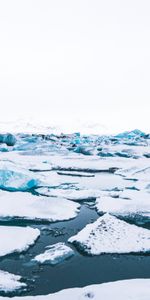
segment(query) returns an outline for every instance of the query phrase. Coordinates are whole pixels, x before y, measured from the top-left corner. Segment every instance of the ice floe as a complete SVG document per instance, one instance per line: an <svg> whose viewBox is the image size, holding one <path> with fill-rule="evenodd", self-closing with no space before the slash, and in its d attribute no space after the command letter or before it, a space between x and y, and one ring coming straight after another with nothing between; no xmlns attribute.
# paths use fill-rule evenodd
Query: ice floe
<svg viewBox="0 0 150 300"><path fill-rule="evenodd" d="M0 226L0 242L1 240L0 247L0 257L13 253L19 253L23 251L26 251L29 247L29 246L33 245L39 236L40 235L40 231L38 229L34 229L30 227L26 227L6 226Z"/></svg>
<svg viewBox="0 0 150 300"><path fill-rule="evenodd" d="M0 270L0 292L6 292L4 293L11 292L12 292L22 288L25 288L26 286L26 284L25 283L20 281L22 279L21 276L16 275Z"/></svg>
<svg viewBox="0 0 150 300"><path fill-rule="evenodd" d="M43 253L38 255L32 260L35 261L36 261L41 264L46 263L53 265L59 264L60 263L74 255L74 251L64 243L60 242L60 243L55 244L45 247L48 249Z"/></svg>
<svg viewBox="0 0 150 300"><path fill-rule="evenodd" d="M7 167L14 167L18 169L28 170L31 170L35 172L42 171L47 171L52 169L51 163L51 159L50 158L49 160L47 155L35 155L35 153L29 154L27 156L27 151L23 152L25 153L19 152L15 151L1 153L0 165L1 164L7 164ZM33 175L33 173L29 173L31 174L32 177Z"/></svg>
<svg viewBox="0 0 150 300"><path fill-rule="evenodd" d="M87 254L94 255L98 255L104 253L129 253L136 252L134 253L143 252L150 252L150 231L146 229L141 228L135 225L128 224L127 222L120 220L115 217L108 214L106 214L99 218L95 223L89 224L82 230L76 235L70 238L68 242L75 244L77 248Z"/></svg>
<svg viewBox="0 0 150 300"><path fill-rule="evenodd" d="M96 207L97 211L101 213L101 212L105 213L106 212L111 213L115 215L126 216L138 215L143 216L150 217L150 193L145 192L143 191L139 191L126 189L122 192L118 192L118 197L104 196L97 198L96 203Z"/></svg>
<svg viewBox="0 0 150 300"><path fill-rule="evenodd" d="M96 200L96 198L100 196L103 193L99 190L90 189L84 190L66 189L52 189L45 187L41 187L43 188L39 188L36 190L39 194L54 197L62 197L70 200L77 201L82 201L87 200L85 201L92 200Z"/></svg>
<svg viewBox="0 0 150 300"><path fill-rule="evenodd" d="M76 217L79 211L80 205L76 203L63 198L48 197L32 195L31 193L13 192L12 193L5 191L0 191L0 204L1 202L0 211L0 219L6 218L17 218L33 220L45 220L51 222L66 220Z"/></svg>

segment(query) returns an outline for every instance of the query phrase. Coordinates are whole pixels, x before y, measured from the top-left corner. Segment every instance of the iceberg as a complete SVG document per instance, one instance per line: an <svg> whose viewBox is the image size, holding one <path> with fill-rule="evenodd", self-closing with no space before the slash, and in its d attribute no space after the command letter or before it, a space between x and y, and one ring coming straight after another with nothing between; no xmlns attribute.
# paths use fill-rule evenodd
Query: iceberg
<svg viewBox="0 0 150 300"><path fill-rule="evenodd" d="M116 135L115 137L117 138L124 139L122 138L131 139L137 137L144 137L145 135L145 133L137 129L130 131L126 131L122 133Z"/></svg>
<svg viewBox="0 0 150 300"><path fill-rule="evenodd" d="M0 219L8 219L12 218L32 220L43 220L51 222L66 220L72 219L72 218L76 217L79 211L80 205L76 203L63 198L47 197L37 196L30 193L15 192L11 193L6 191L0 191L0 204L1 202L0 211Z"/></svg>
<svg viewBox="0 0 150 300"><path fill-rule="evenodd" d="M77 153L90 156L91 154L92 156L92 150L94 150L86 146L81 146L83 145L76 147L74 151L76 153Z"/></svg>
<svg viewBox="0 0 150 300"><path fill-rule="evenodd" d="M54 265L58 264L71 257L74 255L74 251L69 247L64 244L66 243L61 243L61 242L56 244L45 247L48 248L45 252L36 256L35 257L33 260L41 264L46 263L53 265Z"/></svg>
<svg viewBox="0 0 150 300"><path fill-rule="evenodd" d="M11 292L12 292L22 288L25 288L26 286L26 284L20 281L22 279L21 276L16 275L0 270L0 292L6 292L4 293Z"/></svg>
<svg viewBox="0 0 150 300"><path fill-rule="evenodd" d="M27 250L30 246L34 244L37 239L40 235L40 231L38 229L34 229L30 227L26 227L4 226L0 226L0 239L2 242L0 245L0 257L10 254L15 253L19 253Z"/></svg>
<svg viewBox="0 0 150 300"><path fill-rule="evenodd" d="M141 228L135 225L131 225L124 221L120 220L115 217L108 214L106 214L99 218L95 223L89 224L82 230L76 235L68 239L69 242L74 244L79 250L86 254L91 255L99 255L105 253L127 253L150 252L150 231L146 229Z"/></svg>
<svg viewBox="0 0 150 300"><path fill-rule="evenodd" d="M23 169L17 168L11 163L7 162L0 162L0 188L5 190L14 191L24 191L37 187L40 183L39 179L35 178L37 177L32 177L32 173Z"/></svg>
<svg viewBox="0 0 150 300"><path fill-rule="evenodd" d="M0 134L0 143L4 143L8 146L14 146L16 142L16 139L14 135L10 134Z"/></svg>

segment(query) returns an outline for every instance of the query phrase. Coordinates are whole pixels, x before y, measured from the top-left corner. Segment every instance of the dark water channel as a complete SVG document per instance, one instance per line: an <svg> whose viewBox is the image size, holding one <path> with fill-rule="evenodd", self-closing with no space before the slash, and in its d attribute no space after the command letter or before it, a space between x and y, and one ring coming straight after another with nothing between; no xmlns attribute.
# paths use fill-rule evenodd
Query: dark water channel
<svg viewBox="0 0 150 300"><path fill-rule="evenodd" d="M77 252L75 248L71 246L75 251L75 256L55 266L46 265L40 265L31 262L31 259L36 255L44 251L45 246L62 241L67 242L68 238L76 233L80 230L88 223L92 222L98 218L96 211L83 203L79 216L74 219L69 221L53 223L54 224L28 224L41 230L41 235L33 247L30 248L26 253L9 255L0 259L0 269L20 275L24 278L28 286L27 291L21 292L21 295L31 295L46 294L58 291L62 289L73 287L79 287L87 285L131 278L150 278L150 255L105 255L89 257ZM15 221L10 223L12 226L21 225L19 221ZM19 294L17 291L15 294Z"/></svg>

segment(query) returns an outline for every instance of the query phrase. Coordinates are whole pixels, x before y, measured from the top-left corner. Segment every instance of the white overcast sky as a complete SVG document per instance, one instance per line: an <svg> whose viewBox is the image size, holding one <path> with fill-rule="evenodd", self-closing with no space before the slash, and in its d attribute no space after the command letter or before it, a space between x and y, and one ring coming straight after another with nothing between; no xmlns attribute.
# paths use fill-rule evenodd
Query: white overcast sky
<svg viewBox="0 0 150 300"><path fill-rule="evenodd" d="M79 120L85 122L102 124L113 131L117 131L138 128L146 131L150 131L150 23L150 0L0 0L0 101L1 107L0 121L7 121L16 120L21 118L43 123L67 123L69 128L74 121Z"/></svg>

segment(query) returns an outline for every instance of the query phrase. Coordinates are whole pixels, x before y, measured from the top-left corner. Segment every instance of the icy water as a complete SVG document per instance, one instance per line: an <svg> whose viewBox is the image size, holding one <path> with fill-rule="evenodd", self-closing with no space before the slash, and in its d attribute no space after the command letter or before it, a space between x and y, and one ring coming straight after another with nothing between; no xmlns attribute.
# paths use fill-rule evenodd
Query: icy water
<svg viewBox="0 0 150 300"><path fill-rule="evenodd" d="M77 252L75 248L71 245L70 245L75 251L75 256L55 266L51 266L47 264L41 266L36 263L32 263L31 260L34 256L44 251L45 246L62 241L67 243L68 238L73 235L83 228L86 224L94 221L99 217L94 208L90 205L82 204L82 207L78 216L73 220L62 222L58 222L51 224L36 224L26 222L22 223L17 221L8 222L12 225L29 225L41 229L41 235L33 247L30 248L27 252L20 254L6 256L0 260L0 268L9 272L20 275L24 278L28 286L27 292L17 292L9 294L10 296L22 294L23 295L35 295L52 293L67 288L76 287L118 280L134 278L150 278L150 255L105 255L89 257L91 256L85 256L81 253ZM147 224L143 227L150 228L150 224ZM2 221L0 224L5 224Z"/></svg>

